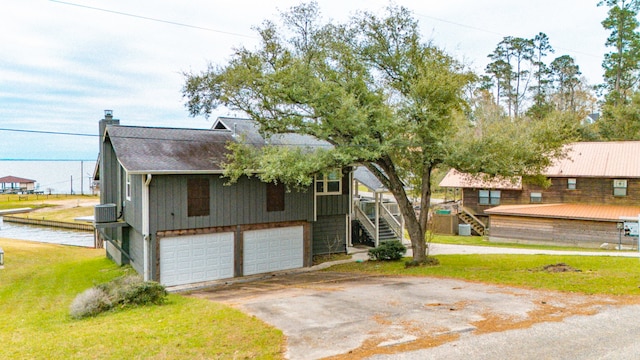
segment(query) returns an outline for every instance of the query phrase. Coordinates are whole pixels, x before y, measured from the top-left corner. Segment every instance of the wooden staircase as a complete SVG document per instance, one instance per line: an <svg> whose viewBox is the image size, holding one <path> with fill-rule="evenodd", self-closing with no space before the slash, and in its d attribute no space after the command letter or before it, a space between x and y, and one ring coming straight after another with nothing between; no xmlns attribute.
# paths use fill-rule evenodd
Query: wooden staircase
<svg viewBox="0 0 640 360"><path fill-rule="evenodd" d="M480 236L484 236L486 231L486 225L476 217L467 209L461 206L458 214L458 218L464 222L465 224L469 224L471 226L472 232L475 232L475 234Z"/></svg>

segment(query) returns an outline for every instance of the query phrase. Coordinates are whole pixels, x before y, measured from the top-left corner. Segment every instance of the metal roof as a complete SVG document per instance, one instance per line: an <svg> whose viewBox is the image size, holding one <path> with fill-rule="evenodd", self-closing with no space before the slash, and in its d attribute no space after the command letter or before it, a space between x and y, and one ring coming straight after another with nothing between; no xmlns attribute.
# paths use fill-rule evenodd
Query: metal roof
<svg viewBox="0 0 640 360"><path fill-rule="evenodd" d="M359 166L355 168L353 175L354 179L364 185L369 189L373 191L379 191L386 192L387 190L386 188L372 172L364 166Z"/></svg>
<svg viewBox="0 0 640 360"><path fill-rule="evenodd" d="M35 183L36 181L34 180L23 178L12 176L7 176L3 177L0 177L0 183L6 184L9 183Z"/></svg>
<svg viewBox="0 0 640 360"><path fill-rule="evenodd" d="M640 213L640 206L593 205L585 204L528 204L524 205L501 205L484 211L491 215L521 216L530 217L554 218L605 221L620 221L620 217L638 217Z"/></svg>
<svg viewBox="0 0 640 360"><path fill-rule="evenodd" d="M620 141L616 142L579 142L566 145L567 154L565 158L555 160L553 164L544 171L543 175L550 177L562 177L621 178L640 178L640 141ZM520 178L516 185L509 185L511 181L503 179L484 180L482 176L473 176L451 169L440 183L440 187L471 188L521 189Z"/></svg>
<svg viewBox="0 0 640 360"><path fill-rule="evenodd" d="M640 141L619 141L617 142L580 142L567 145L569 151L567 158L558 160L550 167L545 171L545 175L552 177L571 177L640 178Z"/></svg>
<svg viewBox="0 0 640 360"><path fill-rule="evenodd" d="M512 180L498 177L494 177L487 180L483 174L479 174L475 176L460 172L454 169L451 169L439 184L440 187L465 188L482 188L491 189L514 190L522 190L522 185L521 178L517 177Z"/></svg>
<svg viewBox="0 0 640 360"><path fill-rule="evenodd" d="M260 147L268 144L301 147L329 146L329 144L308 136L293 134L275 135L266 140L259 134L257 125L252 120L242 119L223 118L224 122L219 119L214 123L213 129L193 129L107 125L106 133L122 166L129 172L134 174L139 173L163 174L180 173L219 173L223 171L221 164L225 161L228 153L227 144L233 141L241 141L256 147ZM217 126L219 122L225 126Z"/></svg>

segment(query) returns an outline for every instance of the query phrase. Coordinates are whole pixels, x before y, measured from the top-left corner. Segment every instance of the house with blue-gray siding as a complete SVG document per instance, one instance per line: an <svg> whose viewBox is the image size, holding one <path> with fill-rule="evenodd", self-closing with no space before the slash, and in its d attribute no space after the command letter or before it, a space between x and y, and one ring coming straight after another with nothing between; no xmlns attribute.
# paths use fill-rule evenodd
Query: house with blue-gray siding
<svg viewBox="0 0 640 360"><path fill-rule="evenodd" d="M100 203L96 208L96 228L105 245L107 256L119 264L129 264L147 280L154 280L168 286L184 285L311 266L313 255L344 251L351 242L352 184L353 170L347 168L316 176L313 185L304 190L287 189L282 184L261 182L257 177L241 177L237 183L229 185L223 175L222 165L229 151L226 146L231 142L244 141L257 147L267 143L285 146L329 146L315 138L292 134L274 136L266 139L258 132L255 123L249 119L218 118L210 129L194 129L124 126L109 112L105 112L105 118L100 121L100 155L99 159Z"/></svg>

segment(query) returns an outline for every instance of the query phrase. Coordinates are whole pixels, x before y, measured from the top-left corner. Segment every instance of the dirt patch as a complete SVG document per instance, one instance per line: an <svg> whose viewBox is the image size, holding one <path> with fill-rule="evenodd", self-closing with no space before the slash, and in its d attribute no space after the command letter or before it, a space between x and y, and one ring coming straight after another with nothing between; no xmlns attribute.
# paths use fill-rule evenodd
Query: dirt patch
<svg viewBox="0 0 640 360"><path fill-rule="evenodd" d="M542 267L534 269L531 271L538 272L542 272L540 271L552 273L571 272L582 272L582 270L578 269L577 269L565 263L556 263L558 264L554 264L546 265Z"/></svg>

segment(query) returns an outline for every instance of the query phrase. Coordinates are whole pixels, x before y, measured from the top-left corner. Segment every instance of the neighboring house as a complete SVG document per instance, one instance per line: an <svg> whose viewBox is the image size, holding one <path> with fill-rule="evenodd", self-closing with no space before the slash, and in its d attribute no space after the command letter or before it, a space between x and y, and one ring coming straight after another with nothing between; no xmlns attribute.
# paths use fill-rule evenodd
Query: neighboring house
<svg viewBox="0 0 640 360"><path fill-rule="evenodd" d="M35 193L35 180L27 179L14 176L7 176L3 177L0 177L0 193Z"/></svg>
<svg viewBox="0 0 640 360"><path fill-rule="evenodd" d="M344 252L350 242L352 173L348 168L317 176L314 185L303 191L287 189L281 184L265 183L254 177L241 177L234 185L226 185L221 165L226 159L228 142L243 141L261 148L267 142L274 145L311 147L328 145L312 137L290 134L263 138L252 121L244 119L219 118L209 130L123 126L108 111L100 122L100 151L99 172L101 205L96 207L96 228L106 244L107 255L119 264L129 264L148 280L156 280L167 286L181 285L310 266L313 255L331 252Z"/></svg>
<svg viewBox="0 0 640 360"><path fill-rule="evenodd" d="M582 125L590 125L594 124L599 120L600 116L600 114L598 113L590 113L592 114L588 114L581 122Z"/></svg>
<svg viewBox="0 0 640 360"><path fill-rule="evenodd" d="M582 142L568 145L568 157L558 160L543 173L552 184L547 188L527 183L519 178L514 181L502 179L491 179L487 181L451 170L441 182L440 187L462 188L462 205L459 216L465 222L482 227L490 227L490 239L529 240L595 247L605 242L619 242L620 224L626 218L639 217L640 208L640 142L636 141L620 142ZM633 239L628 237L621 239L628 243L633 243ZM469 215L478 220L469 219Z"/></svg>

